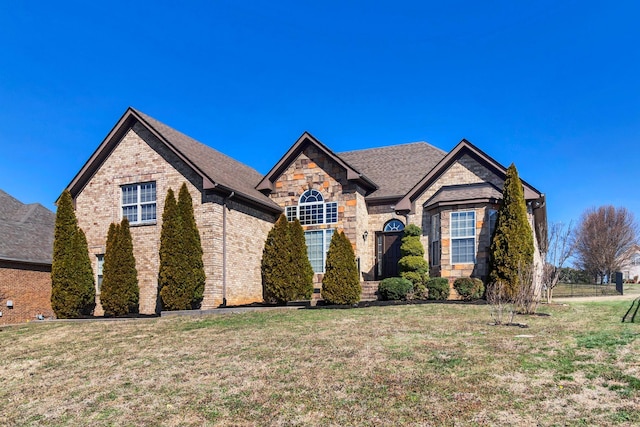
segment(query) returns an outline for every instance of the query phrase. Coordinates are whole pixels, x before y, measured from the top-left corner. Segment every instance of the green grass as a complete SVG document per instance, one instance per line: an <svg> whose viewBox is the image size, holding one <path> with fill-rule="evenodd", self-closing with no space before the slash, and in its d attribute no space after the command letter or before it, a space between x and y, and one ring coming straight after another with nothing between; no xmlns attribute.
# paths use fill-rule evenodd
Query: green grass
<svg viewBox="0 0 640 427"><path fill-rule="evenodd" d="M147 425L371 425L633 425L640 422L640 325L619 322L628 307L629 301L611 301L603 303L575 303L540 307L550 316L518 316L515 321L528 324L528 329L492 325L487 305L435 304L379 307L348 310L288 310L203 317L170 318L114 322L38 323L0 329L0 424L70 426Z"/></svg>

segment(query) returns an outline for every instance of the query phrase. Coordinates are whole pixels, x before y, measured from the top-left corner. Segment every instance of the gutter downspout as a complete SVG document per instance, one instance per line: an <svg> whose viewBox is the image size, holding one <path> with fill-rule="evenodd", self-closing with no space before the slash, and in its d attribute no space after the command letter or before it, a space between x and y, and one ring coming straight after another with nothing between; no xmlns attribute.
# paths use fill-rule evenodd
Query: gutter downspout
<svg viewBox="0 0 640 427"><path fill-rule="evenodd" d="M226 290L227 280L227 249L226 240L227 234L226 230L227 226L227 203L235 194L234 190L227 197L223 199L223 215L222 238L223 266L223 290L222 288L223 298L221 306L222 308L227 306Z"/></svg>

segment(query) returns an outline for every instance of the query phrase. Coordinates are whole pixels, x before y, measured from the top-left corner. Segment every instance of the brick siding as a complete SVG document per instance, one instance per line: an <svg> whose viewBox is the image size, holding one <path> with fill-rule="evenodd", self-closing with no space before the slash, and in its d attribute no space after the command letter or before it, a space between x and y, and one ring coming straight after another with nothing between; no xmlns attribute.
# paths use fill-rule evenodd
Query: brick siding
<svg viewBox="0 0 640 427"><path fill-rule="evenodd" d="M162 213L168 188L172 188L177 197L180 186L186 182L189 191L193 198L194 214L201 235L206 281L202 309L218 307L223 301L223 196L203 191L201 177L144 127L137 123L126 134L75 199L76 213L79 225L86 233L95 273L97 268L97 255L104 253L107 233L110 223L121 221L121 185L156 181L156 222L148 225L132 225L131 230L140 291L140 312L147 314L155 313L159 307L157 297L159 258L159 246L162 221ZM227 304L241 304L262 300L259 266L263 244L274 218L232 199L227 206ZM103 312L98 303L95 314L100 316Z"/></svg>
<svg viewBox="0 0 640 427"><path fill-rule="evenodd" d="M0 310L3 314L0 318L0 325L19 323L36 320L36 316L40 314L48 319L55 317L51 305L51 267L2 262L0 260ZM8 300L13 301L13 308L8 308L6 304Z"/></svg>

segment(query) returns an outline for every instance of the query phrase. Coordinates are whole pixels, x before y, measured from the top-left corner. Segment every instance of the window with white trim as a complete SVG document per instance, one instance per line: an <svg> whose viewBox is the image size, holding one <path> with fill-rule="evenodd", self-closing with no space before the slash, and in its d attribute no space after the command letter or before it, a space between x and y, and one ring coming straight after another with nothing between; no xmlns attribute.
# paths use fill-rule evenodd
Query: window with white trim
<svg viewBox="0 0 640 427"><path fill-rule="evenodd" d="M307 249L308 257L313 269L314 273L324 273L326 261L326 257L334 230L335 229L326 229L322 230L310 230L304 232Z"/></svg>
<svg viewBox="0 0 640 427"><path fill-rule="evenodd" d="M632 264L633 266L637 266L640 265L640 254L634 254L632 260Z"/></svg>
<svg viewBox="0 0 640 427"><path fill-rule="evenodd" d="M441 238L440 213L431 216L430 231L430 242L431 240L429 255L430 261L432 266L436 266L440 265L441 255Z"/></svg>
<svg viewBox="0 0 640 427"><path fill-rule="evenodd" d="M475 211L462 211L460 212L451 212L450 221L451 253L451 264L471 264L475 263L475 248L476 232Z"/></svg>
<svg viewBox="0 0 640 427"><path fill-rule="evenodd" d="M297 217L302 225L311 225L332 224L338 222L338 207L337 202L325 202L321 192L311 189L306 191L301 195L297 206L286 206L285 211L288 221L292 221Z"/></svg>
<svg viewBox="0 0 640 427"><path fill-rule="evenodd" d="M156 182L143 183L124 185L121 187L122 197L121 201L122 205L122 217L127 218L130 224L136 224L151 223L156 221Z"/></svg>

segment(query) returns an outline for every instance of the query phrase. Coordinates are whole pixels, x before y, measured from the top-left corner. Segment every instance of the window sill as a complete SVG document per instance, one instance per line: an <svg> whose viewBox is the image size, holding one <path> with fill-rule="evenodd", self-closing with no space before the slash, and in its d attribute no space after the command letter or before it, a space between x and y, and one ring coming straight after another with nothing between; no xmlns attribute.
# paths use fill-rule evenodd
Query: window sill
<svg viewBox="0 0 640 427"><path fill-rule="evenodd" d="M153 220L155 221L140 222L134 223L129 223L130 227L139 227L144 226L157 225L157 220Z"/></svg>

